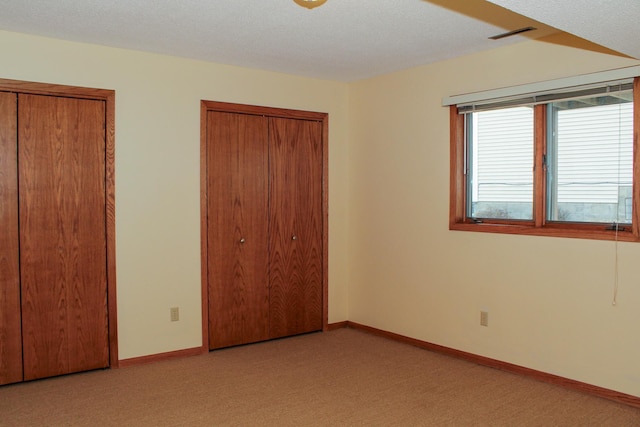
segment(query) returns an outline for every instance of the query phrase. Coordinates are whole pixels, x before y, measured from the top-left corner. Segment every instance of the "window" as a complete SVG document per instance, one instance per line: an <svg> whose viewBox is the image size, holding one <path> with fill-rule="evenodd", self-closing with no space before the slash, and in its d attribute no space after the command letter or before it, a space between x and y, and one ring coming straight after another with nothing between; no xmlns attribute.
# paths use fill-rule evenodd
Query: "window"
<svg viewBox="0 0 640 427"><path fill-rule="evenodd" d="M470 198L467 214L472 218L495 218L533 220L533 191L534 125L533 107L517 107L489 111L471 113L465 117L467 134L466 146L469 157L467 161L469 171L466 184Z"/></svg>
<svg viewBox="0 0 640 427"><path fill-rule="evenodd" d="M640 179L639 162L634 161L634 149L639 150L638 133L640 122L640 100L640 78L635 78L531 94L451 105L451 186L450 229L462 230L634 241L640 241L639 229L640 185L633 185Z"/></svg>
<svg viewBox="0 0 640 427"><path fill-rule="evenodd" d="M632 93L629 89L614 96L592 97L548 104L549 131L546 168L547 172L547 192L548 205L547 219L552 221L630 224L631 218L633 173L632 169L633 149L633 110Z"/></svg>

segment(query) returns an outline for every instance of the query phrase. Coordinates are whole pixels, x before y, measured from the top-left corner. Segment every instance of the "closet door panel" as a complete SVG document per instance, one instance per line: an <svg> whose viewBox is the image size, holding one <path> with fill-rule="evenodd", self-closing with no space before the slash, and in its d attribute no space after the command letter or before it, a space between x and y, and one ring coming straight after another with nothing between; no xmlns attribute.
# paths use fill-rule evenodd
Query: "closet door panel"
<svg viewBox="0 0 640 427"><path fill-rule="evenodd" d="M322 253L322 123L314 121L279 118L271 118L270 123L270 237L270 337L274 338L322 329Z"/></svg>
<svg viewBox="0 0 640 427"><path fill-rule="evenodd" d="M264 116L209 111L207 115L207 209L208 213L207 226L209 297L209 347L213 349L268 339L269 308L267 236L268 216L268 164L267 151L268 121Z"/></svg>
<svg viewBox="0 0 640 427"><path fill-rule="evenodd" d="M109 366L106 259L105 186L105 106L103 101L32 95L19 95L18 130L20 237L20 263L22 286L23 347L25 380L100 368Z"/></svg>
<svg viewBox="0 0 640 427"><path fill-rule="evenodd" d="M22 381L22 353L21 330L19 261L17 161L17 97L14 93L0 92L0 385Z"/></svg>

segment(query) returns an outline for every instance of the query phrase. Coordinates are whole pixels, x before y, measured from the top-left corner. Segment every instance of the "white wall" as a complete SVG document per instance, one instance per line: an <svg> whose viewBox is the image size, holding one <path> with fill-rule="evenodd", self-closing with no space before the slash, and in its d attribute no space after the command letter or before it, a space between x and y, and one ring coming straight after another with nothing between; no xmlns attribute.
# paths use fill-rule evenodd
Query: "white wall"
<svg viewBox="0 0 640 427"><path fill-rule="evenodd" d="M0 78L112 89L116 91L116 251L119 357L122 359L202 346L201 321L200 219L200 99L325 112L329 113L329 184L330 188L329 207L329 322L347 320L346 259L346 208L347 90L346 84L298 77L158 55L62 41L0 31ZM180 322L170 322L169 307L180 306Z"/></svg>
<svg viewBox="0 0 640 427"><path fill-rule="evenodd" d="M619 304L612 306L615 242L489 234L448 230L449 189L449 111L440 105L443 97L635 65L639 62L544 42L527 42L359 82L350 86L351 137L349 149L349 319L354 322L611 389L640 397L640 243L619 243ZM480 310L489 310L489 327L480 327Z"/></svg>

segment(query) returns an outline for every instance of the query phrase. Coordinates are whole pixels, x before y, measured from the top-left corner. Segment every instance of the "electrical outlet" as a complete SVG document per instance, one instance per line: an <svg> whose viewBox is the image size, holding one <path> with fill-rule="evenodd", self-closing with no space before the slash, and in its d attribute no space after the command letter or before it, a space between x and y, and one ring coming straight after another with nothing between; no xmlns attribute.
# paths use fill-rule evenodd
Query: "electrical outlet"
<svg viewBox="0 0 640 427"><path fill-rule="evenodd" d="M172 322L179 321L179 308L177 307L173 307L171 308L170 309L170 317Z"/></svg>
<svg viewBox="0 0 640 427"><path fill-rule="evenodd" d="M483 326L488 327L489 314L488 311L481 311L480 314L480 325Z"/></svg>

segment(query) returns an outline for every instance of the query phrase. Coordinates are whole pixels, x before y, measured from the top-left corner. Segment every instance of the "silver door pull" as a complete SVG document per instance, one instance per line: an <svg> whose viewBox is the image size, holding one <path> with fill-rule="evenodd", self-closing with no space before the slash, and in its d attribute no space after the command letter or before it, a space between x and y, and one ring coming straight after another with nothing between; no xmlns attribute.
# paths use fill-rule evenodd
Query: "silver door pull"
<svg viewBox="0 0 640 427"><path fill-rule="evenodd" d="M245 238L241 238L240 241L241 244L245 243Z"/></svg>
<svg viewBox="0 0 640 427"><path fill-rule="evenodd" d="M292 240L297 240L297 236L293 235L295 236L292 236Z"/></svg>

